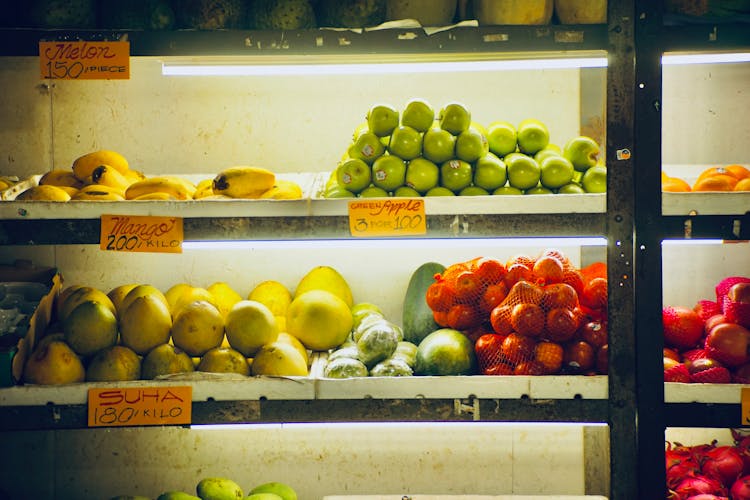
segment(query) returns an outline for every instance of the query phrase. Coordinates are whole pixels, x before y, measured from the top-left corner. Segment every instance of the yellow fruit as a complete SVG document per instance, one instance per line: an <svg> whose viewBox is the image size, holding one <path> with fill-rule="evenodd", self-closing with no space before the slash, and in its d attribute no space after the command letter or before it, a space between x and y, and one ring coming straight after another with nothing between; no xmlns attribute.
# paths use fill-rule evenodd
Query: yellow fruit
<svg viewBox="0 0 750 500"><path fill-rule="evenodd" d="M287 332L301 341L306 348L315 351L321 351L335 348L345 341L353 326L353 320L349 306L342 299L330 292L323 290L311 290L295 297L290 305L287 316Z"/></svg>
<svg viewBox="0 0 750 500"><path fill-rule="evenodd" d="M66 192L71 198L76 194L78 193L79 189L77 188L72 187L68 186L56 186L60 189Z"/></svg>
<svg viewBox="0 0 750 500"><path fill-rule="evenodd" d="M79 189L70 199L74 201L121 201L125 200L123 191L119 189L104 185L91 184Z"/></svg>
<svg viewBox="0 0 750 500"><path fill-rule="evenodd" d="M213 179L203 179L196 185L196 189L193 195L193 199L201 199L210 196L214 196L213 189Z"/></svg>
<svg viewBox="0 0 750 500"><path fill-rule="evenodd" d="M247 376L250 374L250 367L246 358L239 352L231 348L218 347L210 350L205 353L200 360L196 368L199 371L217 373L235 373Z"/></svg>
<svg viewBox="0 0 750 500"><path fill-rule="evenodd" d="M94 301L86 301L81 303L69 312L63 321L63 330L66 343L78 354L84 357L89 356L100 350L114 345L117 341L117 319L114 313L104 304Z"/></svg>
<svg viewBox="0 0 750 500"><path fill-rule="evenodd" d="M279 332L276 342L280 342L287 343L293 346L302 356L307 364L309 360L307 350L303 344L295 337L285 332Z"/></svg>
<svg viewBox="0 0 750 500"><path fill-rule="evenodd" d="M93 287L81 286L76 285L69 287L64 290L64 296L58 300L63 302L59 304L59 312L58 316L59 320L64 321L71 311L83 302L90 301L98 302L104 305L116 316L116 309L114 305L107 295L103 292Z"/></svg>
<svg viewBox="0 0 750 500"><path fill-rule="evenodd" d="M265 493L275 495L281 498L281 500L297 500L297 493L292 487L284 483L278 482L267 482L254 487L247 495L261 494Z"/></svg>
<svg viewBox="0 0 750 500"><path fill-rule="evenodd" d="M271 280L266 280L255 286L248 296L248 299L260 302L267 306L275 316L285 316L292 299L291 293L284 285L277 281Z"/></svg>
<svg viewBox="0 0 750 500"><path fill-rule="evenodd" d="M301 199L303 195L301 187L296 183L292 181L277 179L275 185L260 196L261 199Z"/></svg>
<svg viewBox="0 0 750 500"><path fill-rule="evenodd" d="M351 290L347 282L340 273L330 266L317 266L311 270L300 280L295 291L295 297L311 290L324 290L332 293L337 296L345 302L350 309L353 304L353 299Z"/></svg>
<svg viewBox="0 0 750 500"><path fill-rule="evenodd" d="M23 377L25 383L30 384L55 385L83 382L85 378L85 370L83 364L78 356L64 341L54 340L33 352L25 362Z"/></svg>
<svg viewBox="0 0 750 500"><path fill-rule="evenodd" d="M554 8L561 23L564 24L604 24L607 20L607 0L554 0Z"/></svg>
<svg viewBox="0 0 750 500"><path fill-rule="evenodd" d="M161 299L152 294L138 296L124 305L119 317L119 324L121 344L127 346L140 355L144 355L154 348L169 341L172 324L172 318L168 308Z"/></svg>
<svg viewBox="0 0 750 500"><path fill-rule="evenodd" d="M225 282L215 282L208 286L207 290L214 298L216 305L224 318L231 308L238 302L242 300L242 296L233 289Z"/></svg>
<svg viewBox="0 0 750 500"><path fill-rule="evenodd" d="M126 178L123 174L118 171L113 167L106 165L100 165L93 170L91 178L92 178L92 184L109 186L124 192L132 182Z"/></svg>
<svg viewBox="0 0 750 500"><path fill-rule="evenodd" d="M264 168L247 166L237 166L228 168L220 172L213 180L213 190L214 194L221 194L229 196L233 198L258 198L266 191L272 188L276 181L274 173Z"/></svg>
<svg viewBox="0 0 750 500"><path fill-rule="evenodd" d="M151 380L163 375L168 375L178 373L193 372L195 369L192 359L182 350L170 344L165 343L155 347L148 352L142 360L141 369L141 379Z"/></svg>
<svg viewBox="0 0 750 500"><path fill-rule="evenodd" d="M144 173L136 170L128 169L127 171L121 172L129 184L145 179L146 177Z"/></svg>
<svg viewBox="0 0 750 500"><path fill-rule="evenodd" d="M286 332L286 316L275 315L275 317L279 331L282 332Z"/></svg>
<svg viewBox="0 0 750 500"><path fill-rule="evenodd" d="M179 298L193 286L187 283L179 283L170 287L164 294L168 304L170 310L173 310Z"/></svg>
<svg viewBox="0 0 750 500"><path fill-rule="evenodd" d="M151 193L147 193L139 196L133 199L132 201L165 201L176 200L176 198L169 193L161 192L155 192Z"/></svg>
<svg viewBox="0 0 750 500"><path fill-rule="evenodd" d="M154 286L146 284L138 284L130 289L123 298L120 306L117 310L126 310L129 306L136 298L144 296L152 296L162 302L165 306L169 307L168 301L162 292Z"/></svg>
<svg viewBox="0 0 750 500"><path fill-rule="evenodd" d="M51 185L37 185L39 186L34 186L20 193L15 199L18 201L46 201L63 202L68 201L72 198L67 192L59 187Z"/></svg>
<svg viewBox="0 0 750 500"><path fill-rule="evenodd" d="M99 351L95 354L89 362L86 368L86 381L123 381L136 380L140 379L141 371L141 361L139 357L133 350L121 345L115 345Z"/></svg>
<svg viewBox="0 0 750 500"><path fill-rule="evenodd" d="M186 304L179 310L174 318L171 330L173 344L181 349L191 356L201 356L211 349L219 347L224 337L224 320L218 309L208 302L199 300Z"/></svg>
<svg viewBox="0 0 750 500"><path fill-rule="evenodd" d="M273 342L277 339L279 331L273 314L266 306L259 302L250 300L242 300L233 307L226 316L225 327L226 336L230 346L247 357L252 356L261 346Z"/></svg>
<svg viewBox="0 0 750 500"><path fill-rule="evenodd" d="M293 346L284 342L277 341L263 346L259 349L253 358L251 369L252 375L291 376L308 376L308 371L307 362Z"/></svg>
<svg viewBox="0 0 750 500"><path fill-rule="evenodd" d="M75 176L72 170L64 169L54 169L43 174L39 181L39 185L50 185L60 187L66 186L67 187L72 187L79 189L84 186L83 182Z"/></svg>
<svg viewBox="0 0 750 500"><path fill-rule="evenodd" d="M196 487L197 495L203 500L228 500L232 499L243 500L245 496L241 487L236 483L230 479L215 477L201 479Z"/></svg>
<svg viewBox="0 0 750 500"><path fill-rule="evenodd" d="M139 285L135 284L125 284L116 287L109 291L107 295L115 307L118 314L121 309L121 305L126 295L133 289Z"/></svg>
<svg viewBox="0 0 750 500"><path fill-rule="evenodd" d="M176 316L181 308L186 305L199 300L208 302L218 308L214 297L206 288L190 286L189 288L183 290L174 303L171 308L172 316Z"/></svg>
<svg viewBox="0 0 750 500"><path fill-rule="evenodd" d="M129 170L129 166L127 160L120 154L116 152L108 150L100 150L83 155L73 162L72 169L75 175L79 180L84 181L93 174L94 169L102 165L107 165L112 167L122 174Z"/></svg>
<svg viewBox="0 0 750 500"><path fill-rule="evenodd" d="M169 176L162 176L158 177L152 177L132 183L125 191L125 198L131 200L146 194L157 192L163 192L171 195L176 199L181 200L192 199L192 195L194 191L194 185L191 189L187 182L181 179Z"/></svg>
<svg viewBox="0 0 750 500"><path fill-rule="evenodd" d="M553 11L553 0L475 0L473 4L474 15L481 25L500 25L504 24L515 25L544 25L549 24Z"/></svg>

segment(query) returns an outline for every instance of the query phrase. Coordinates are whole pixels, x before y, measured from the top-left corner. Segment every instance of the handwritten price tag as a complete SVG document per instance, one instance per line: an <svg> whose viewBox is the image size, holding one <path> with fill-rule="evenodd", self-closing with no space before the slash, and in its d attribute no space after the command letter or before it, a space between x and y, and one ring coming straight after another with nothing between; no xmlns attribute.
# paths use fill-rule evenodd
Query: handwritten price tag
<svg viewBox="0 0 750 500"><path fill-rule="evenodd" d="M128 41L94 42L90 41L73 41L51 42L39 41L39 58L41 77L47 79L82 80L115 79L130 79L130 46Z"/></svg>
<svg viewBox="0 0 750 500"><path fill-rule="evenodd" d="M175 217L143 216L101 215L100 249L108 251L141 252L168 253L182 253L183 231L183 219Z"/></svg>
<svg viewBox="0 0 750 500"><path fill-rule="evenodd" d="M88 390L88 427L167 425L182 425L191 423L192 397L192 387L188 386L164 387L92 388Z"/></svg>
<svg viewBox="0 0 750 500"><path fill-rule="evenodd" d="M385 199L381 200L376 199L352 201L348 203L350 232L355 237L409 236L426 234L426 219L423 199L417 199L403 198L398 200Z"/></svg>
<svg viewBox="0 0 750 500"><path fill-rule="evenodd" d="M741 387L741 413L742 411L741 424L743 426L750 426L750 387Z"/></svg>

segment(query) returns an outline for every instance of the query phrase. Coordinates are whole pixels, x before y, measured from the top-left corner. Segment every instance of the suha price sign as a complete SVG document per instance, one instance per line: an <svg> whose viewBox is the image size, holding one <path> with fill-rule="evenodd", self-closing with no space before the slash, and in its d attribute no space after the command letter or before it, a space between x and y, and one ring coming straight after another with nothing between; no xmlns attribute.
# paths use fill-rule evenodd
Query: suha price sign
<svg viewBox="0 0 750 500"><path fill-rule="evenodd" d="M426 221L424 205L424 200L407 198L399 199L377 199L373 199L353 201L349 202L349 223L352 236L359 237L392 237L422 235L426 234Z"/></svg>
<svg viewBox="0 0 750 500"><path fill-rule="evenodd" d="M95 427L135 426L152 425L175 425L190 424L192 419L192 386L159 386L157 387L128 387L92 388L88 390L88 427Z"/></svg>

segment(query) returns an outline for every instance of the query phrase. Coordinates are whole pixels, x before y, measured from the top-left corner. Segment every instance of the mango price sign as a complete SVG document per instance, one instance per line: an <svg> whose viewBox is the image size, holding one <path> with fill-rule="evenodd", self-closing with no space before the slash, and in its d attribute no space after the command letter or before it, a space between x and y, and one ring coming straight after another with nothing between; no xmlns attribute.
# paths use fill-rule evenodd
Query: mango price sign
<svg viewBox="0 0 750 500"><path fill-rule="evenodd" d="M182 253L183 231L183 219L175 217L145 216L101 215L100 249L108 251L141 252L168 253Z"/></svg>
<svg viewBox="0 0 750 500"><path fill-rule="evenodd" d="M166 386L164 387L92 388L88 390L88 427L163 425L183 425L191 423L192 415L192 386Z"/></svg>
<svg viewBox="0 0 750 500"><path fill-rule="evenodd" d="M39 61L41 78L46 79L81 80L130 79L130 46L128 41L109 41L105 42L83 41L57 41L51 42L39 41Z"/></svg>
<svg viewBox="0 0 750 500"><path fill-rule="evenodd" d="M350 232L355 237L409 236L426 234L426 220L424 204L424 200L420 199L404 198L400 199L375 199L352 201L348 203Z"/></svg>

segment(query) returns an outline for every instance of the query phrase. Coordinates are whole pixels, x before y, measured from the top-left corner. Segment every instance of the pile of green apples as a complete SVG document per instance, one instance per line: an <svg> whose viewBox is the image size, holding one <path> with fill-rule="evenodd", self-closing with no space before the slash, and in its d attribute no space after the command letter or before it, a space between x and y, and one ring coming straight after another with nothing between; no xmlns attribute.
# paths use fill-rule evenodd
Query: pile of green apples
<svg viewBox="0 0 750 500"><path fill-rule="evenodd" d="M352 141L335 170L331 172L323 193L326 198L401 196L405 197L528 194L564 194L601 193L606 191L606 166L598 160L600 146L591 137L579 136L570 139L562 148L550 142L549 132L544 123L535 119L525 119L517 127L505 121L496 121L485 127L472 121L470 111L460 102L449 102L436 114L434 108L423 99L411 99L401 113L390 104L376 104L368 110L365 121L354 132Z"/></svg>

